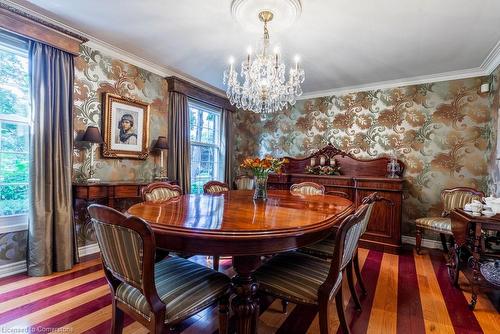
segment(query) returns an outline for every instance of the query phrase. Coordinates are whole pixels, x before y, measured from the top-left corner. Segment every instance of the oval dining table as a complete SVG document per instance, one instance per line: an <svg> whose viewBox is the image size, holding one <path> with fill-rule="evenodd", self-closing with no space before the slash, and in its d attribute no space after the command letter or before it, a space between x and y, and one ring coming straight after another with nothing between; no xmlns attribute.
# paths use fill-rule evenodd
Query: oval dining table
<svg viewBox="0 0 500 334"><path fill-rule="evenodd" d="M321 240L330 234L334 226L353 211L354 206L351 201L342 197L330 195L298 195L282 190L269 190L267 200L253 200L253 190L234 190L219 195L197 194L187 194L162 203L138 203L129 208L128 213L142 218L150 224L154 232L157 247L177 252L205 255L232 256L232 263L236 274L232 280L236 296L232 301L232 307L236 317L238 333L256 333L259 308L256 296L258 284L251 274L261 265L261 256L292 250Z"/></svg>

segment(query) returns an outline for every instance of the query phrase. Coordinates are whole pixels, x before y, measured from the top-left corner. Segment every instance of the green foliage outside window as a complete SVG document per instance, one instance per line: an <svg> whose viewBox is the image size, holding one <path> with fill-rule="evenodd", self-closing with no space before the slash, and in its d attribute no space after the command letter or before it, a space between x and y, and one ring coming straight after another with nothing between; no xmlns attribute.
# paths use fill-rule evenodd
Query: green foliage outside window
<svg viewBox="0 0 500 334"><path fill-rule="evenodd" d="M0 47L0 216L28 213L29 151L29 138L30 134L29 119L29 93L28 66L27 57Z"/></svg>

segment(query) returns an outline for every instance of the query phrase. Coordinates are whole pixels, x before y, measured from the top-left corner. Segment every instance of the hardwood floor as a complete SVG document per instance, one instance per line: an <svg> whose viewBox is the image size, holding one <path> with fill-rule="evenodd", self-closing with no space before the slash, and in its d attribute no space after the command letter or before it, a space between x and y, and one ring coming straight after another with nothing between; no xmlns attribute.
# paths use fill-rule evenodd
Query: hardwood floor
<svg viewBox="0 0 500 334"><path fill-rule="evenodd" d="M363 312L356 312L352 300L345 300L347 317L353 333L498 333L500 315L487 297L480 295L475 312L468 310L467 303L470 297L470 290L464 277L459 278L462 290L454 289L449 283L443 255L439 252L425 251L419 256L408 250L400 256L359 249L362 272L369 294L361 299ZM111 313L109 289L102 272L99 259L90 259L76 266L70 271L39 278L29 277L23 274L0 279L0 333L46 333L50 332L69 333L109 333ZM286 315L281 312L281 301L262 296L259 323L259 333L320 333L316 307L290 304ZM175 332L186 333L213 333L217 331L217 308L211 308L193 316L176 327ZM124 333L147 333L146 328L126 317ZM339 328L333 301L330 313L330 333L336 333ZM221 269L229 275L233 274L230 260L221 259ZM206 264L206 257L197 256L194 261ZM346 296L350 296L345 284Z"/></svg>

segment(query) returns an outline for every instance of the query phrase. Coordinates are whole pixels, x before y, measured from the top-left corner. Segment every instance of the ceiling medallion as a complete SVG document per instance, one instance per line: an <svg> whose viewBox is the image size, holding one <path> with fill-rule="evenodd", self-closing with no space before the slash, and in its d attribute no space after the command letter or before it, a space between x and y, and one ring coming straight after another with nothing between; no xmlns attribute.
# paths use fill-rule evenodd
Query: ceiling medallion
<svg viewBox="0 0 500 334"><path fill-rule="evenodd" d="M272 12L274 16L272 27L274 32L279 32L288 28L300 17L302 10L302 6L300 0L233 0L231 3L231 13L233 17L245 30L253 32L260 32L262 28L261 24L256 18L258 17L259 13L265 10Z"/></svg>
<svg viewBox="0 0 500 334"><path fill-rule="evenodd" d="M295 66L289 69L288 81L286 78L286 67L280 56L279 49L275 48L273 53L270 50L270 41L267 23L274 19L275 13L269 10L264 10L258 13L258 17L264 25L264 33L262 42L259 46L254 57L250 48L246 59L241 64L241 70L239 74L234 67L234 59L230 60L229 68L224 71L223 83L227 86L226 93L231 104L243 109L252 111L258 113L272 113L283 109L287 104L292 105L296 104L296 99L302 94L301 83L303 83L305 76L304 70L299 65L299 59L297 55L295 58ZM241 84L239 76L242 80Z"/></svg>

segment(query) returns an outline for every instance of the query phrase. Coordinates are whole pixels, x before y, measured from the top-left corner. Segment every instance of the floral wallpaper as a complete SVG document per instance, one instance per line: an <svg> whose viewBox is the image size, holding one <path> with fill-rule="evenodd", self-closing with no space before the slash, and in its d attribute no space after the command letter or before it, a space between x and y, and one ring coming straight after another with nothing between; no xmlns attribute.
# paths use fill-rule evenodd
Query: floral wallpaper
<svg viewBox="0 0 500 334"><path fill-rule="evenodd" d="M150 143L160 135L167 136L167 122L168 94L167 80L160 76L117 59L105 55L84 45L80 49L80 55L75 60L75 73L74 106L73 112L75 144L73 170L74 181L78 182L87 179L90 161L87 146L78 141L88 125L96 125L101 127L101 109L103 92L108 92L145 102L150 103L150 124L149 135ZM155 175L159 160L158 155L151 155L145 160L119 159L101 159L100 150L96 150L96 177L104 181L126 181L130 180L147 181L152 180ZM89 204L79 201L76 205L75 210L78 246L95 243L95 237L87 216L85 208ZM124 207L131 203L116 203Z"/></svg>
<svg viewBox="0 0 500 334"><path fill-rule="evenodd" d="M492 117L492 94L479 94L479 86L489 78L476 78L330 96L299 101L293 107L281 112L262 117L250 112L239 112L236 117L235 164L240 163L245 156L255 154L262 155L268 153L279 156L306 156L329 143L360 158L374 158L395 152L406 165L405 177L407 181L408 196L403 205L403 235L414 235L413 219L440 212L440 189L461 186L475 187L489 193L494 190L489 172L490 168L489 159L496 146L496 117Z"/></svg>
<svg viewBox="0 0 500 334"><path fill-rule="evenodd" d="M167 136L167 119L166 114L168 106L168 89L166 80L160 76L119 60L104 55L100 52L83 45L81 49L80 56L76 58L75 63L74 116L75 145L74 156L74 177L77 182L83 180L87 177L90 158L87 153L87 147L78 142L78 135L83 133L88 125L96 125L101 127L101 101L103 92L107 92L149 103L150 107L150 128L149 137L151 142L160 135ZM132 180L150 180L154 177L155 169L155 157L151 156L146 160L118 159L101 159L100 152L96 151L97 155L96 166L96 177L103 181Z"/></svg>
<svg viewBox="0 0 500 334"><path fill-rule="evenodd" d="M26 258L27 235L27 231L18 231L20 232L15 232L0 234L0 266L10 263L13 263L25 260Z"/></svg>

